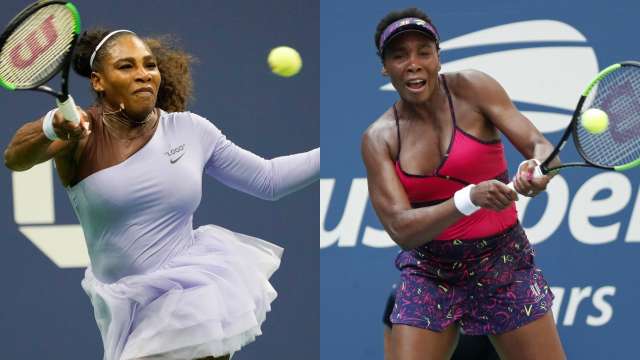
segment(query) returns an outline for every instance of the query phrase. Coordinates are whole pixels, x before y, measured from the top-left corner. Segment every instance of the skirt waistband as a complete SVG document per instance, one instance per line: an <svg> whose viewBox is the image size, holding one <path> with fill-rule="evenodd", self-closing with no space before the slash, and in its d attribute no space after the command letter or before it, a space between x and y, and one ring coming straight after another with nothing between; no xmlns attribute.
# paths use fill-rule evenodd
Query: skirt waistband
<svg viewBox="0 0 640 360"><path fill-rule="evenodd" d="M467 240L442 240L432 241L422 246L412 250L403 252L408 253L413 257L420 259L427 259L431 258L440 261L473 261L487 256L507 246L511 246L524 249L530 246L524 230L518 221L515 224L503 232L489 237Z"/></svg>

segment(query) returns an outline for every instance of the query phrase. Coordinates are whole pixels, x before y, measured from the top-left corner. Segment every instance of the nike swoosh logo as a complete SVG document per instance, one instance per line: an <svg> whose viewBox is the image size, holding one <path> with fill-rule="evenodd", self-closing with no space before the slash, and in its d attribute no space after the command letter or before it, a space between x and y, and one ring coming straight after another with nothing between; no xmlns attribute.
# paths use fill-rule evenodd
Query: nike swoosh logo
<svg viewBox="0 0 640 360"><path fill-rule="evenodd" d="M170 163L173 164L175 163L183 157L185 153L181 154L178 158L174 159L170 159Z"/></svg>

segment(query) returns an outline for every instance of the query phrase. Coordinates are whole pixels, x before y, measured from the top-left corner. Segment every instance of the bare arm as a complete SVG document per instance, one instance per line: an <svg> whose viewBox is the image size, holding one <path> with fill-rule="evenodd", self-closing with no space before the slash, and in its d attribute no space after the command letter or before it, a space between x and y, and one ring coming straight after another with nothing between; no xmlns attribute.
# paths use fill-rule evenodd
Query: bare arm
<svg viewBox="0 0 640 360"><path fill-rule="evenodd" d="M5 166L15 171L22 171L27 170L35 165L46 161L69 148L70 143L65 141L52 141L46 138L42 130L42 118L28 123L22 126L16 133L7 147L4 152L4 158Z"/></svg>
<svg viewBox="0 0 640 360"><path fill-rule="evenodd" d="M501 85L495 80L486 74L475 71L465 72L465 76L473 92L478 95L478 105L484 116L492 122L494 126L502 132L526 159L536 159L542 162L552 152L554 147L523 114L519 112ZM520 172L516 177L516 190L524 194L533 189L536 193L545 189L548 182L553 175L546 176L539 179L532 179L526 176L536 165L532 162L522 167ZM555 165L560 163L560 159L556 158L550 164Z"/></svg>
<svg viewBox="0 0 640 360"><path fill-rule="evenodd" d="M406 250L415 248L429 242L449 226L465 216L456 209L453 198L437 205L414 209L411 206L405 191L394 170L394 163L390 154L388 145L384 138L384 125L374 124L364 134L361 148L363 160L367 170L368 186L372 204L379 218L385 229L394 241L402 248Z"/></svg>
<svg viewBox="0 0 640 360"><path fill-rule="evenodd" d="M59 137L66 138L68 133L69 140L59 140L51 141L43 134L42 127L43 118L41 118L23 125L16 133L7 147L4 152L4 158L5 166L14 171L24 171L29 169L35 165L49 160L55 158L61 178L66 186L67 180L70 176L67 173L71 167L73 160L73 151L76 147L79 140L85 137L89 134L87 116L80 108L81 125L76 125L64 120L61 114L56 113L53 123L54 130Z"/></svg>

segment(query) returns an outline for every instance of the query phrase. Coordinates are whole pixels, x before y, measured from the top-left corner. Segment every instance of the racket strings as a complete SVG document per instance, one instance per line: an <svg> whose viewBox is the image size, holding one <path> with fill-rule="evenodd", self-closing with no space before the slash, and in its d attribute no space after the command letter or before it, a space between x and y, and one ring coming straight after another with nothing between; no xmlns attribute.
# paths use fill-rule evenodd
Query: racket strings
<svg viewBox="0 0 640 360"><path fill-rule="evenodd" d="M609 120L608 129L600 134L593 134L589 132L578 122L576 130L577 144L584 154L586 159L596 164L609 167L623 165L640 158L640 67L632 66L623 66L602 79L592 91L582 109L597 108L607 113Z"/></svg>
<svg viewBox="0 0 640 360"><path fill-rule="evenodd" d="M59 67L65 59L74 39L74 30L75 19L71 11L62 4L52 4L39 10L24 21L12 32L0 51L0 79L13 85L17 88L31 88L40 84L48 79Z"/></svg>

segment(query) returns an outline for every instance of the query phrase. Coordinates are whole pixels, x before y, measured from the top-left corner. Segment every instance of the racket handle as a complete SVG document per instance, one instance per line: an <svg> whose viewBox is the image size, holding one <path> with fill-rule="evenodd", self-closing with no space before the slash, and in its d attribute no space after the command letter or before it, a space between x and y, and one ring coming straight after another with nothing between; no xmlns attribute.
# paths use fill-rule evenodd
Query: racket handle
<svg viewBox="0 0 640 360"><path fill-rule="evenodd" d="M65 120L69 121L76 125L80 123L80 118L76 108L76 105L71 95L68 95L68 97L65 101L61 102L58 100L56 100L59 109L62 113Z"/></svg>
<svg viewBox="0 0 640 360"><path fill-rule="evenodd" d="M544 176L544 175L540 166L541 165L537 165L534 169L533 176L534 178L538 178ZM517 192L515 189L514 183L512 180L507 186L512 190ZM527 194L522 194L525 195Z"/></svg>

